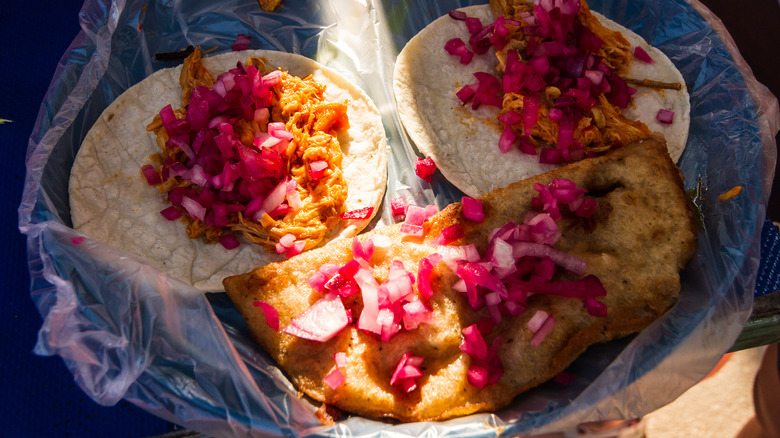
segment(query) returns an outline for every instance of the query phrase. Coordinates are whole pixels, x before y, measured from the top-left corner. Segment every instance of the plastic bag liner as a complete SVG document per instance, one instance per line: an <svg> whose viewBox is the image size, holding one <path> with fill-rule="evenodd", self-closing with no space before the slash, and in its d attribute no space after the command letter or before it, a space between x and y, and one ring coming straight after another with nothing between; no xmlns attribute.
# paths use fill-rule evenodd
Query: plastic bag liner
<svg viewBox="0 0 780 438"><path fill-rule="evenodd" d="M464 3L391 0L285 0L275 13L263 13L255 0L115 0L87 0L79 14L82 29L62 58L43 103L28 147L26 181L19 213L21 231L27 235L32 297L44 318L35 350L39 355L61 355L82 390L99 403L110 406L123 398L167 420L212 436L484 436L564 430L586 420L636 418L671 401L704 376L737 337L750 314L759 256L760 234L776 162L775 136L780 120L776 98L755 80L720 21L699 4L680 0L623 2L592 0L590 7L637 32L666 53L682 72L691 93L691 132L680 163L688 190L697 191L704 226L699 235L697 253L683 274L681 299L669 313L635 337L592 347L569 368L576 378L569 386L549 382L516 398L510 406L495 413L474 415L442 422L394 424L355 417L325 427L315 416L316 405L301 397L267 355L252 342L241 317L224 294L207 294L168 278L141 260L78 234L69 226L68 179L73 159L86 132L108 103L130 86L168 64L154 60L154 53L176 51L192 44L227 52L239 33L251 36L250 47L296 52L331 66L362 86L381 110L390 146L388 198L401 194L417 204L436 203L442 207L462 196L437 173L431 186L414 176L412 162L416 152L403 131L394 108L391 79L397 49L433 19ZM736 186L743 186L742 194L722 203L716 196ZM391 221L386 207L375 227Z"/></svg>

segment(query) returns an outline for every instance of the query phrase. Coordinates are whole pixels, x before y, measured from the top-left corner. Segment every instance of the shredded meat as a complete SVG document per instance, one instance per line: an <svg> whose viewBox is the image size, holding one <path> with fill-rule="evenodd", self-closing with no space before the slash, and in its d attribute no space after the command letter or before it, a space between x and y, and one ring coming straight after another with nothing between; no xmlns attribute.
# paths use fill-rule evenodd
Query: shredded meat
<svg viewBox="0 0 780 438"><path fill-rule="evenodd" d="M214 78L202 64L201 59L202 55L200 47L195 47L193 51L185 60L182 67L179 79L180 86L182 89L182 97L181 104L185 109L189 102L191 94L191 90L198 86L203 85L212 87L214 82Z"/></svg>
<svg viewBox="0 0 780 438"><path fill-rule="evenodd" d="M581 117L574 132L574 139L583 145L586 152L601 153L613 147L620 147L650 137L651 132L645 124L639 121L632 120L624 116L617 107L609 103L603 95L599 97L599 103L591 110L591 114ZM559 128L558 124L549 118L549 106L540 105L538 119L531 133L532 138L552 146L557 143ZM521 112L523 105L523 95L508 92L504 98L502 111L512 111Z"/></svg>
<svg viewBox="0 0 780 438"><path fill-rule="evenodd" d="M304 241L306 250L316 246L338 221L345 208L347 185L341 170L342 153L337 134L349 128L346 102L329 102L324 99L326 86L317 82L311 77L301 79L282 71L281 81L274 88L274 97L270 112L272 122L283 122L293 137L281 158L286 164L289 177L296 180L302 207L281 217L273 218L265 213L260 222L244 217L240 211L228 215L229 223L226 227L208 226L201 221L184 214L188 236L194 239L199 238L214 244L226 230L240 231L247 240L272 250L281 237L289 233ZM185 61L180 76L183 108L174 110L175 117L183 120L186 116L186 106L193 88L202 85L211 87L215 80L202 64L200 48L196 49ZM147 127L147 131L154 133L162 154L161 162L168 158L178 161L185 161L186 157L181 149L165 147L169 137L158 114ZM255 133L266 129L253 120L240 120L232 126L244 146L254 148ZM321 179L313 180L307 170L310 162L326 160L330 165ZM175 176L157 186L159 192L166 193L177 187L189 187L192 183ZM248 58L245 65L254 65L263 73L269 72L264 59Z"/></svg>
<svg viewBox="0 0 780 438"><path fill-rule="evenodd" d="M594 107L579 120L574 132L574 139L583 145L585 153L601 153L611 148L626 145L650 137L651 132L643 122L624 117L619 108L609 102L602 93ZM633 59L629 41L620 33L608 29L593 16L585 0L581 0L581 7L577 19L603 41L603 45L595 54L618 75L624 75ZM531 140L538 145L556 145L558 141L559 125L548 117L548 112L562 92L554 86L548 86L539 92L539 113L537 122L531 133ZM510 39L505 48L497 53L498 62L497 73L503 74L508 52L512 50L517 51L523 59L528 59L524 56L529 36L523 32L522 27L510 28ZM522 0L490 0L490 5L494 13L522 22L521 14L533 11L534 7L532 3ZM521 112L523 105L523 98L522 94L505 93L501 113L512 111ZM642 82L642 85L661 88L664 84ZM514 128L519 136L525 134L520 128Z"/></svg>
<svg viewBox="0 0 780 438"><path fill-rule="evenodd" d="M237 228L251 241L262 244L270 237L274 242L287 233L295 234L299 240L307 240L307 248L315 246L322 239L329 228L339 221L347 195L347 186L341 170L342 152L335 132L348 129L347 103L328 103L324 99L325 86L316 82L310 77L300 79L285 72L277 89L278 100L273 105L272 120L285 122L287 130L294 135L286 152L289 175L298 182L297 188L303 205L298 211L290 213L279 220L267 219L267 226L243 219ZM312 180L306 170L310 163L324 159L331 164L322 179Z"/></svg>
<svg viewBox="0 0 780 438"><path fill-rule="evenodd" d="M619 75L621 75L627 72L627 68L633 59L631 52L631 46L628 40L619 32L612 31L599 22L597 18L592 15L586 1L581 0L580 12L578 16L579 20L599 38L603 41L603 45L596 54L614 71Z"/></svg>
<svg viewBox="0 0 780 438"><path fill-rule="evenodd" d="M604 142L606 146L622 146L636 142L650 137L652 133L646 125L639 121L632 120L624 116L616 106L610 104L603 95L599 97L599 104L596 106L601 109L604 113L605 126L603 130Z"/></svg>

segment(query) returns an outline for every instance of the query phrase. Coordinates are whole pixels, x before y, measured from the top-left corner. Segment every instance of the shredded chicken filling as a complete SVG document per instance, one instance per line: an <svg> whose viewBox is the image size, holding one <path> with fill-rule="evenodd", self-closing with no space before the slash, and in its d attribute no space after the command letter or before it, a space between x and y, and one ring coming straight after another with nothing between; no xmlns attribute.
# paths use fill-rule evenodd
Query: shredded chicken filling
<svg viewBox="0 0 780 438"><path fill-rule="evenodd" d="M273 89L273 100L270 109L270 122L282 122L293 137L280 157L285 166L286 176L296 181L301 203L299 208L278 217L272 217L265 212L259 221L247 217L240 211L228 213L228 226L209 226L199 219L191 217L183 208L179 208L183 215L188 236L193 239L202 238L209 243L218 242L223 233L231 231L240 232L248 240L272 250L283 235L294 234L297 241L304 241L306 249L316 246L337 222L344 211L347 194L347 184L341 169L342 155L337 132L348 129L347 102L327 102L324 97L326 86L317 82L311 77L301 78L282 72L280 81ZM196 49L185 61L180 76L183 108L173 110L177 119L185 119L192 90L201 85L212 87L216 79L202 66L200 48ZM182 149L166 147L169 136L158 114L146 130L155 133L157 143L162 152L154 161L163 162L169 158L183 163L188 159ZM267 125L262 126L253 120L240 120L232 126L244 146L258 150L253 144L255 133L267 130ZM172 177L157 186L164 195L177 187L199 187L181 177ZM322 177L313 179L307 170L314 161L325 161L329 164ZM254 65L263 73L269 72L262 59L249 57L245 65Z"/></svg>
<svg viewBox="0 0 780 438"><path fill-rule="evenodd" d="M611 148L629 144L650 137L651 131L642 121L630 119L622 115L620 108L609 102L602 94L593 108L582 115L574 130L574 139L583 146L585 153L603 153ZM576 18L604 43L594 54L598 57L618 75L624 75L633 59L630 43L621 33L608 29L592 14L585 0L581 0L581 6ZM540 103L538 117L530 135L535 146L558 145L559 124L549 118L548 113L561 93L555 86L545 86L538 94ZM522 13L534 12L534 4L521 0L491 0L490 4L495 14L504 16L523 23ZM530 35L525 33L522 27L510 27L510 38L503 50L497 53L499 63L497 67L498 73L503 74L506 63L508 50L516 50L523 59ZM515 93L505 93L501 113L512 111L521 112L523 108L524 95ZM674 88L675 84L664 84L633 81L635 85L663 88ZM512 129L519 135L525 135L521 125L515 125Z"/></svg>

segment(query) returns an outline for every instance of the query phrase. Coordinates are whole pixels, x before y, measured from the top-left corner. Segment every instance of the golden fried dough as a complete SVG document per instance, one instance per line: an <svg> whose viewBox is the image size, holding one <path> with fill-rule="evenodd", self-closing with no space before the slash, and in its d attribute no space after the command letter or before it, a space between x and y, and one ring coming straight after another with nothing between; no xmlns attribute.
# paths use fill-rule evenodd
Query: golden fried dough
<svg viewBox="0 0 780 438"><path fill-rule="evenodd" d="M400 224L377 229L360 237L387 235L393 244L377 248L370 260L377 282L386 280L392 260L401 260L408 271L416 274L419 260L438 250L428 243L450 224L461 223L466 234L457 244L473 243L483 252L490 231L510 221L521 222L531 207L535 183L547 183L557 177L571 180L599 202L594 215L588 219L566 215L557 223L563 235L554 247L587 261L587 273L598 277L608 293L599 299L607 306L607 317L591 316L578 299L539 294L530 296L527 309L515 317L505 317L485 338L487 345L500 336L498 355L505 370L498 381L479 390L469 383L467 374L472 358L461 350L462 329L487 316L486 310L472 311L464 294L452 288L458 278L445 263L438 263L431 278L434 292L429 302L435 321L412 330L402 330L385 343L376 335L356 328L353 322L327 342L308 341L271 328L255 302L261 300L277 308L282 329L321 297L306 281L325 261L342 265L352 259L351 240L342 239L279 263L273 263L249 273L224 279L225 289L246 320L255 340L266 349L300 391L312 398L346 411L369 417L389 417L404 421L436 420L504 407L517 395L557 375L590 345L638 332L665 313L676 301L680 290L679 273L694 253L696 227L693 213L683 189L681 174L669 157L662 137L656 135L646 141L615 150L604 157L589 159L496 190L482 197L486 219L480 224L463 219L461 203L448 206L426 222L426 238L412 238L400 232ZM408 352L424 359L416 389L408 393L389 382L401 357ZM538 347L532 346L528 320L540 309L556 316L557 323ZM334 353L345 352L348 365L341 370L347 380L334 390L323 382L334 366ZM359 293L343 300L356 321L363 305Z"/></svg>

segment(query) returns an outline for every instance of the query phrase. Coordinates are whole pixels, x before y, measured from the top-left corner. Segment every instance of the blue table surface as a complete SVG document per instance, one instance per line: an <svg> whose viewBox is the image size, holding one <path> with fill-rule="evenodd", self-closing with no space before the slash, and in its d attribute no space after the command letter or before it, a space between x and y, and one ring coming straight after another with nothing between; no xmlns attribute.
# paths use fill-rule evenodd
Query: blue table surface
<svg viewBox="0 0 780 438"><path fill-rule="evenodd" d="M0 163L0 198L4 214L0 215L0 229L3 235L2 254L3 302L0 319L0 375L2 379L3 395L0 399L0 416L4 436L13 437L94 437L146 437L164 434L175 430L175 425L154 416L126 402L110 407L100 406L79 389L60 357L40 357L32 352L42 319L29 294L30 286L26 256L26 239L18 230L17 212L24 183L26 149L38 112L59 60L79 31L78 15L83 0L28 0L23 2L4 2L0 16L0 59L4 60L0 69L0 119L12 120L0 125L0 144L7 155Z"/></svg>
<svg viewBox="0 0 780 438"><path fill-rule="evenodd" d="M0 198L5 214L0 215L0 232L4 235L2 268L4 302L0 309L0 335L0 375L3 379L3 395L0 405L4 436L18 437L37 436L75 436L148 437L177 431L179 427L125 402L112 407L103 407L94 402L75 385L73 377L59 357L39 357L32 352L42 320L30 297L25 237L19 232L17 212L23 187L25 174L24 160L27 146L40 106L59 60L79 30L78 15L82 0L63 0L57 1L27 0L4 5L0 21L0 59L4 60L0 73L2 93L0 100L0 119L11 120L0 125L0 144L8 156L0 162ZM777 244L777 231L768 223L765 230L769 244ZM770 290L779 278L771 268L766 274ZM776 15L777 3L770 2Z"/></svg>

